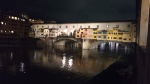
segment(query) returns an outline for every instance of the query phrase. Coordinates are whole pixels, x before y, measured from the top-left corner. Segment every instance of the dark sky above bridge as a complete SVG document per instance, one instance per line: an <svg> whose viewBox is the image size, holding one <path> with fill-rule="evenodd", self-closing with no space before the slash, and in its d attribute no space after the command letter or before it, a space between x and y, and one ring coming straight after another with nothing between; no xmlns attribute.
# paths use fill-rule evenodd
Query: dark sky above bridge
<svg viewBox="0 0 150 84"><path fill-rule="evenodd" d="M65 22L63 23L70 22L94 22L105 21L109 21L128 20L135 20L136 18L136 0L0 0L0 8L5 9L9 9L13 10L22 11L26 12L31 18L47 20L54 20L57 22Z"/></svg>

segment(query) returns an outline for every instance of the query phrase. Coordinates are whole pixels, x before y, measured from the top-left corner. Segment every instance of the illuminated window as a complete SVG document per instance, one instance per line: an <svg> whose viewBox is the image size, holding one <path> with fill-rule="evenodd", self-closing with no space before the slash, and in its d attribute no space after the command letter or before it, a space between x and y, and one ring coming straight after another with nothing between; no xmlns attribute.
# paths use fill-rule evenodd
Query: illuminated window
<svg viewBox="0 0 150 84"><path fill-rule="evenodd" d="M8 17L11 18L11 16Z"/></svg>
<svg viewBox="0 0 150 84"><path fill-rule="evenodd" d="M2 26L4 23L5 22L1 22Z"/></svg>
<svg viewBox="0 0 150 84"><path fill-rule="evenodd" d="M14 19L13 15L11 18L12 19Z"/></svg>
<svg viewBox="0 0 150 84"><path fill-rule="evenodd" d="M64 30L65 34L67 31L68 30Z"/></svg>
<svg viewBox="0 0 150 84"><path fill-rule="evenodd" d="M14 33L14 31L11 31L11 33Z"/></svg>
<svg viewBox="0 0 150 84"><path fill-rule="evenodd" d="M15 20L17 20L17 17L15 17Z"/></svg>

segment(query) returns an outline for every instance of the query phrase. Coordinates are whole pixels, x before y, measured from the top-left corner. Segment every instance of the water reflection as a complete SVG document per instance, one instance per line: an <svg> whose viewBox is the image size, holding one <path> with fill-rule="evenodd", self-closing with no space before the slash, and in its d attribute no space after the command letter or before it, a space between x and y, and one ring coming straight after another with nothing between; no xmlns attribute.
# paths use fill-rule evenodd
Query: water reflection
<svg viewBox="0 0 150 84"><path fill-rule="evenodd" d="M13 52L11 52L10 55L10 59L13 59Z"/></svg>
<svg viewBox="0 0 150 84"><path fill-rule="evenodd" d="M129 53L131 51L130 50L129 46L121 46L121 44L117 43L110 42L108 43L104 43L100 44L100 50L96 49L88 50L83 50L79 48L76 48L72 45L60 46L52 47L48 46L42 49L37 49L21 48L23 47L17 48L16 47L8 48L6 47L0 48L0 73L3 73L9 75L7 76L12 76L12 79L14 76L23 77L28 74L28 75L32 77L32 74L35 73L33 76L37 74L38 73L42 77L40 73L44 73L44 70L48 71L49 75L54 72L62 72L66 74L69 72L69 73L73 73L79 75L77 76L86 77L92 77L96 75L106 69L112 64L117 61L120 60L120 56L125 53ZM4 77L6 76L2 75L0 76ZM66 77L67 78L71 76Z"/></svg>
<svg viewBox="0 0 150 84"><path fill-rule="evenodd" d="M64 68L66 64L66 56L63 56L62 62L62 66L60 67Z"/></svg>
<svg viewBox="0 0 150 84"><path fill-rule="evenodd" d="M68 69L71 70L72 69L73 61L72 57L74 56L70 56L68 62Z"/></svg>
<svg viewBox="0 0 150 84"><path fill-rule="evenodd" d="M25 73L25 67L24 69L25 65L22 61L20 64L20 71L24 73Z"/></svg>
<svg viewBox="0 0 150 84"><path fill-rule="evenodd" d="M70 49L70 47L58 46L53 48L49 47L47 47L44 49L39 51L38 49L36 52L36 60L31 59L31 62L36 65L50 69L51 68L63 71L67 71L75 73L79 73L83 75L93 76L99 73L107 68L113 63L118 60L118 58L123 51L124 53L124 49L120 49L119 47L119 43L109 42L109 49L107 49L106 45L108 45L108 44L104 43L102 43L100 48L105 52L102 53L98 51L100 50L94 49L96 50L87 50L75 49L72 45ZM110 51L118 54L112 54L104 51ZM71 49L72 47L73 49L73 50ZM119 50L119 54L118 52Z"/></svg>
<svg viewBox="0 0 150 84"><path fill-rule="evenodd" d="M106 43L102 43L100 44L100 48L103 52L105 49L105 47Z"/></svg>
<svg viewBox="0 0 150 84"><path fill-rule="evenodd" d="M116 54L118 51L119 47L119 43L116 43Z"/></svg>

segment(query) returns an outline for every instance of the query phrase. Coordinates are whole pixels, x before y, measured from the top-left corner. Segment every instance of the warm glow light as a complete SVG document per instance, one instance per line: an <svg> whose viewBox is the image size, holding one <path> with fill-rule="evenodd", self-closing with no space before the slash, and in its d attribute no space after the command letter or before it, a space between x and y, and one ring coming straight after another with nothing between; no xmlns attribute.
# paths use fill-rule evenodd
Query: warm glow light
<svg viewBox="0 0 150 84"><path fill-rule="evenodd" d="M15 20L17 20L17 17L15 17Z"/></svg>
<svg viewBox="0 0 150 84"><path fill-rule="evenodd" d="M108 28L109 26L110 25L105 26Z"/></svg>
<svg viewBox="0 0 150 84"><path fill-rule="evenodd" d="M13 15L11 19L14 19Z"/></svg>
<svg viewBox="0 0 150 84"><path fill-rule="evenodd" d="M1 22L2 26L4 23L5 22Z"/></svg>
<svg viewBox="0 0 150 84"><path fill-rule="evenodd" d="M67 31L68 30L64 30L65 34Z"/></svg>
<svg viewBox="0 0 150 84"><path fill-rule="evenodd" d="M14 33L14 31L11 31L11 33Z"/></svg>

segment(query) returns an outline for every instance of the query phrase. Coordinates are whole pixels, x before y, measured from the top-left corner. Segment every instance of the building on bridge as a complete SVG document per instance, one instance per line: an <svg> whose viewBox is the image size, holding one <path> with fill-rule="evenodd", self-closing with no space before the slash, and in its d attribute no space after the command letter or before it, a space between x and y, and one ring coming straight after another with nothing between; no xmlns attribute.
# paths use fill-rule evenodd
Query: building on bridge
<svg viewBox="0 0 150 84"><path fill-rule="evenodd" d="M56 38L54 37L61 36L74 36L76 38L88 39L99 40L106 40L113 41L130 42L135 42L136 32L136 27L134 22L101 22L97 23L72 23L56 24L36 24L32 25L32 33L33 31L35 35L34 36L35 38L44 37L46 36Z"/></svg>

